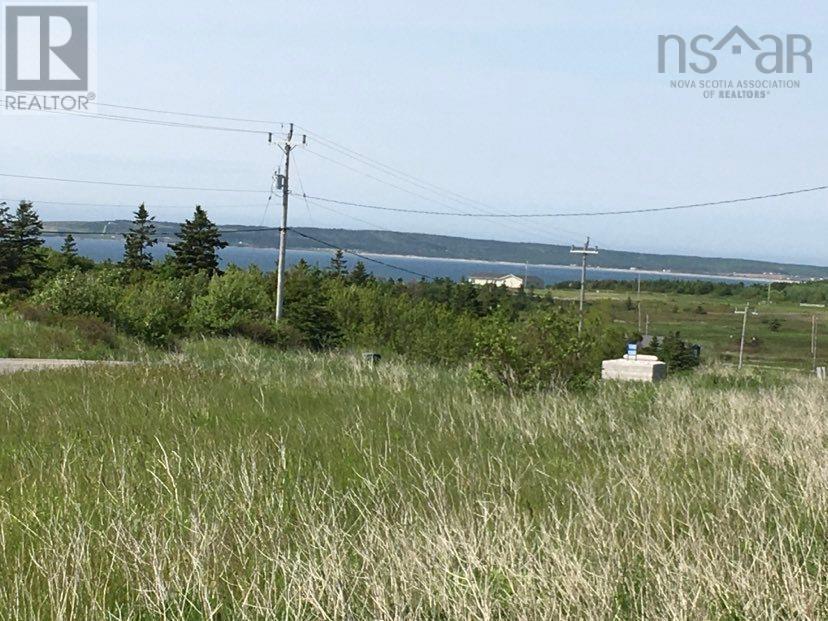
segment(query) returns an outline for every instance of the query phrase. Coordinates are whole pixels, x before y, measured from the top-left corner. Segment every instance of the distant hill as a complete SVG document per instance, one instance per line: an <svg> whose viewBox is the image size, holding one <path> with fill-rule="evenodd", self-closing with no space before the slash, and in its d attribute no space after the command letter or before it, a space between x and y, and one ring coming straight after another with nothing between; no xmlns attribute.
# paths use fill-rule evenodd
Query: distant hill
<svg viewBox="0 0 828 621"><path fill-rule="evenodd" d="M296 231L324 241L339 248L370 253L512 262L538 264L569 265L577 261L570 253L570 247L535 243L521 243L426 234L382 231L309 228L296 227ZM637 253L602 249L599 255L589 262L597 267L650 270L722 275L777 274L794 278L828 278L828 267L741 259ZM127 231L130 223L126 221L96 222L73 221L45 222L45 232L70 230L94 233L99 237L116 237ZM224 229L249 230L249 233L227 233L224 237L230 244L257 247L273 247L277 245L277 234L276 230L262 231L256 226L224 225ZM289 236L289 249L316 249L325 246L317 242L294 234ZM160 238L172 238L179 227L178 223L158 222L157 226Z"/></svg>

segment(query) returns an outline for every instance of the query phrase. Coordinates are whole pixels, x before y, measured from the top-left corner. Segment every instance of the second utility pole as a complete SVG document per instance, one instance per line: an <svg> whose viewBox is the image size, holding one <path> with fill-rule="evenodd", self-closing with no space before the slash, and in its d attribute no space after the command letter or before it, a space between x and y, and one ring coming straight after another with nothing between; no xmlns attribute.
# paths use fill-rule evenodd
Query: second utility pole
<svg viewBox="0 0 828 621"><path fill-rule="evenodd" d="M571 254L582 254L581 282L579 312L579 319L578 332L579 334L583 331L584 315L585 293L587 262L588 255L598 255L598 249L589 247L590 238L588 237L583 248L576 247L572 247Z"/></svg>
<svg viewBox="0 0 828 621"><path fill-rule="evenodd" d="M813 363L812 369L816 372L817 364L817 320L816 315L812 315L812 322L811 345L811 351Z"/></svg>
<svg viewBox="0 0 828 621"><path fill-rule="evenodd" d="M293 123L291 123L288 135L283 149L285 156L285 171L284 175L280 177L282 192L282 214L281 225L279 229L279 248L277 274L276 320L277 322L282 318L284 301L285 269L288 213L289 193L289 179L290 157L292 146L291 142L293 135Z"/></svg>
<svg viewBox="0 0 828 621"><path fill-rule="evenodd" d="M743 355L746 335L746 331L747 321L749 310L749 304L746 304L744 311L735 310L733 314L743 314L743 319L740 343L738 369L742 369L743 365Z"/></svg>

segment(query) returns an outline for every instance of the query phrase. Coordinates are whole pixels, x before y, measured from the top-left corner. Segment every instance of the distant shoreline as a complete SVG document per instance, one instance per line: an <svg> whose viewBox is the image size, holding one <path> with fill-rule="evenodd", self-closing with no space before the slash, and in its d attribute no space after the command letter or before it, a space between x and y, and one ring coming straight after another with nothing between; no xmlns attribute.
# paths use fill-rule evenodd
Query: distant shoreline
<svg viewBox="0 0 828 621"><path fill-rule="evenodd" d="M710 278L759 283L770 283L775 282L794 283L801 282L800 280L784 276L772 277L757 275L747 275L721 274L651 270L632 268L623 268L603 267L599 265L588 266L588 270L628 274L657 275L686 278L691 277ZM393 254L386 254L356 250L362 254L372 257L413 259L420 260L447 261L462 263L482 263L492 265L505 265L514 266L522 269L528 264L508 261L495 261L480 259L469 259L446 257L432 257L415 255ZM527 263L531 266L545 268L579 271L581 267L574 265ZM314 248L309 250L331 253L331 249L323 248Z"/></svg>
<svg viewBox="0 0 828 621"><path fill-rule="evenodd" d="M693 272L614 267L605 267L598 265L589 265L588 270L630 275L637 274L649 276L662 276L666 278L693 279L715 279L734 282L761 283L796 283L808 280L788 275L778 274L770 276L759 274L727 274L704 272ZM354 248L350 249L369 257L429 261L445 261L457 263L482 264L497 266L509 266L514 268L518 276L528 263L502 260L474 259L440 256L442 257L392 253L388 254ZM531 262L527 265L538 268L579 271L580 267L576 265L537 263ZM277 252L277 248L269 246L259 246L247 244L232 244L232 248L241 248ZM86 237L87 239L116 240L121 238L122 234L101 233ZM288 251L310 251L331 254L333 250L323 247L293 248L289 247ZM50 237L60 237L60 233L44 230L42 235ZM167 244L176 239L162 235L160 242Z"/></svg>

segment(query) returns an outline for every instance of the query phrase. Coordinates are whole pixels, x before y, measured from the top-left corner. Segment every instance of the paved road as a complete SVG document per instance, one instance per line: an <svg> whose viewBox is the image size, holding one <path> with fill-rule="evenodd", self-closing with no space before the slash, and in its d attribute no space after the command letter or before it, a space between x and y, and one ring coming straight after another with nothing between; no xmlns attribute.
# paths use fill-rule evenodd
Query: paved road
<svg viewBox="0 0 828 621"><path fill-rule="evenodd" d="M110 361L59 360L57 359L10 359L0 358L0 375L26 371L36 371L54 369L79 367L99 364L112 365L120 365L129 363Z"/></svg>

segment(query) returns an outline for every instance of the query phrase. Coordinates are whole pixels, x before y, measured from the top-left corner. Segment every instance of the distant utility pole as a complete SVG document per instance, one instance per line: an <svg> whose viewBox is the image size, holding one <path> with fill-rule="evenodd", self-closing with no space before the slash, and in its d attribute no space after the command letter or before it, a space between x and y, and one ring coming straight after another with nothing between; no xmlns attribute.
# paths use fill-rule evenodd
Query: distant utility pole
<svg viewBox="0 0 828 621"><path fill-rule="evenodd" d="M281 225L279 229L279 247L277 275L276 321L281 320L283 312L286 254L289 195L290 194L289 185L290 160L291 152L294 147L292 143L294 130L294 124L290 123L286 141L280 147L285 156L285 168L284 175L278 174L277 179L277 189L282 188L282 214ZM272 132L269 136L269 142L272 143ZM303 144L306 144L306 136L303 136Z"/></svg>
<svg viewBox="0 0 828 621"><path fill-rule="evenodd" d="M749 311L749 304L746 305L744 310L735 310L734 314L743 314L743 323L742 327L740 344L739 357L739 361L738 368L742 370L743 364L743 354L746 335L746 331L747 319ZM756 315L757 314L754 310L753 314Z"/></svg>
<svg viewBox="0 0 828 621"><path fill-rule="evenodd" d="M578 330L579 334L582 332L584 320L584 313L585 293L587 266L587 257L590 255L598 255L598 248L589 246L590 239L588 236L586 242L583 248L573 246L571 250L571 254L580 254L582 258L581 281L579 311L579 321Z"/></svg>
<svg viewBox="0 0 828 621"><path fill-rule="evenodd" d="M811 350L813 365L813 370L816 371L817 365L817 320L816 315L812 315L812 323L811 346Z"/></svg>
<svg viewBox="0 0 828 621"><path fill-rule="evenodd" d="M772 282L769 282L768 284L767 299L767 303L770 304L771 304L771 292Z"/></svg>
<svg viewBox="0 0 828 621"><path fill-rule="evenodd" d="M641 333L642 327L641 290L641 278L640 273L637 277L637 300L638 322L638 332Z"/></svg>

